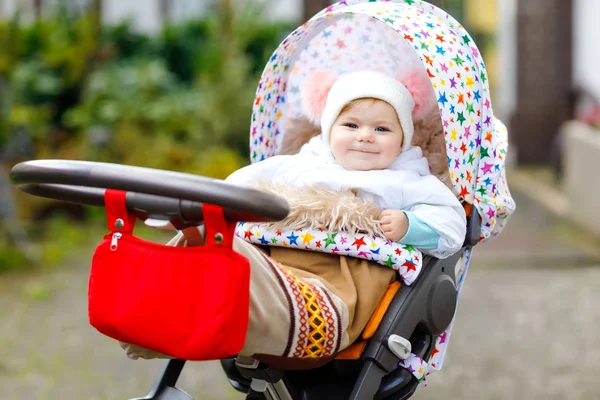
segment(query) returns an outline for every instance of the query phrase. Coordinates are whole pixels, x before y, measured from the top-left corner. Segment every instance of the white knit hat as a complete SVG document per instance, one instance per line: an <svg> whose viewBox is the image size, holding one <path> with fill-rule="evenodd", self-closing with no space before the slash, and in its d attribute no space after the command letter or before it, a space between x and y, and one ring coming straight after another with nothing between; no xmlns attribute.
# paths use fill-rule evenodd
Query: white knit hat
<svg viewBox="0 0 600 400"><path fill-rule="evenodd" d="M307 104L302 104L308 116L314 120L320 116L321 131L325 142L329 143L331 128L345 105L354 100L362 98L374 98L382 100L390 104L396 110L403 132L403 151L410 147L414 129L412 115L415 103L409 90L400 81L381 72L369 70L348 73L329 75L318 74L312 77L303 89L308 93L303 96L304 103L311 102ZM327 98L320 114L319 111L320 106L315 102L323 101L315 98L315 90L319 90L319 86L322 87L321 92L316 97ZM327 84L328 79L333 85Z"/></svg>
<svg viewBox="0 0 600 400"><path fill-rule="evenodd" d="M414 129L412 115L414 104L413 98L407 88L399 81L381 72L367 70L344 74L341 74L330 90L321 118L321 129L325 142L329 144L331 128L345 105L354 100L361 98L375 98L385 101L395 109L403 131L403 151L410 147Z"/></svg>

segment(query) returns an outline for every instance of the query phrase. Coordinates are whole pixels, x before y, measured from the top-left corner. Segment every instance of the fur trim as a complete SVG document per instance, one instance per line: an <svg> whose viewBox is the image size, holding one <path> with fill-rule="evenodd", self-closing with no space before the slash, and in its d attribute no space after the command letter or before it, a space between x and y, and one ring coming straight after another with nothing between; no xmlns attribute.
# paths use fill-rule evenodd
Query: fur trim
<svg viewBox="0 0 600 400"><path fill-rule="evenodd" d="M290 155L297 154L303 145L307 143L314 137L320 134L320 128L311 122L307 117L301 116L301 117L288 120L286 126L285 133L283 136L280 149L277 155Z"/></svg>
<svg viewBox="0 0 600 400"><path fill-rule="evenodd" d="M370 235L377 235L385 237L381 229L379 217L380 213L379 207L360 198L352 191L340 192L320 187L313 187L299 188L286 185L264 182L253 186L262 191L272 193L282 197L287 200L290 206L290 213L284 220L266 224L270 228L279 230L314 229L322 229L333 232L343 231L350 233L357 233L361 232Z"/></svg>
<svg viewBox="0 0 600 400"><path fill-rule="evenodd" d="M447 159L446 143L442 124L439 111L435 107L422 119L415 121L415 129L411 145L421 147L424 156L428 161L430 172L441 181L455 193L450 177Z"/></svg>
<svg viewBox="0 0 600 400"><path fill-rule="evenodd" d="M313 124L320 126L321 118L330 90L338 78L338 74L332 70L326 69L317 69L308 75L301 87L301 101L303 112Z"/></svg>

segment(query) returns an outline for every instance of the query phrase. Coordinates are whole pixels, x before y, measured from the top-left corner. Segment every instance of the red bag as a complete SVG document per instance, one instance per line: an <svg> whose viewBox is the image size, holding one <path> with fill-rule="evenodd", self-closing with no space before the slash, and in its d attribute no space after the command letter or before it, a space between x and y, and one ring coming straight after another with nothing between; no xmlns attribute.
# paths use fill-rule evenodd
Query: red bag
<svg viewBox="0 0 600 400"><path fill-rule="evenodd" d="M125 192L106 189L105 200L109 232L97 248L93 257L88 294L89 323L102 333L117 340L137 345L181 359L192 360L216 360L236 355L243 346L247 329L249 312L250 267L247 259L232 250L235 222L226 222L221 207L207 204L202 205L206 229L206 245L199 247L177 247L155 244L133 236L133 230L136 219L135 215L127 212L125 205Z"/></svg>

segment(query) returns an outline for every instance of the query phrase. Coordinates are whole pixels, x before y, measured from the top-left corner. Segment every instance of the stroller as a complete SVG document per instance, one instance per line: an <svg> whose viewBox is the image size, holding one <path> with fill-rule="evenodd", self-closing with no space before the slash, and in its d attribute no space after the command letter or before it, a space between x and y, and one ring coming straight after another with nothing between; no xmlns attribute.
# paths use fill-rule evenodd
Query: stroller
<svg viewBox="0 0 600 400"><path fill-rule="evenodd" d="M507 187L504 168L507 145L506 127L493 116L485 68L477 47L461 25L440 9L420 0L373 1L345 0L332 5L298 28L285 39L269 60L259 84L252 114L250 148L252 162L258 162L278 153L285 134L286 122L297 115L299 108L298 86L311 70L323 66L341 72L373 67L374 60L382 71L396 75L408 62L422 65L430 78L437 97L446 143L446 154L451 182L467 213L467 234L462 250L444 261L425 255L410 246L391 244L373 236L367 244L373 250L360 255L339 243L321 251L366 258L397 270L398 281L390 285L359 340L326 365L306 370L281 370L251 358L234 356L220 360L231 386L251 399L405 399L410 397L431 372L441 369L449 339L458 298L466 275L473 248L477 243L498 234L515 207ZM152 226L172 226L178 229L200 225L202 221L201 203L221 205L228 220L265 222L283 219L289 211L285 202L273 195L229 185L219 181L178 173L109 164L73 161L37 160L19 164L12 169L11 178L23 190L34 195L104 207L104 188L126 191L126 208ZM184 400L192 398L175 386L186 360L167 360L150 394L137 400ZM250 228L238 224L236 235L258 241L260 235L244 235L245 229L261 229L263 241L272 233L267 226L257 223ZM316 230L310 233L316 237L328 234ZM346 234L349 243L356 238Z"/></svg>

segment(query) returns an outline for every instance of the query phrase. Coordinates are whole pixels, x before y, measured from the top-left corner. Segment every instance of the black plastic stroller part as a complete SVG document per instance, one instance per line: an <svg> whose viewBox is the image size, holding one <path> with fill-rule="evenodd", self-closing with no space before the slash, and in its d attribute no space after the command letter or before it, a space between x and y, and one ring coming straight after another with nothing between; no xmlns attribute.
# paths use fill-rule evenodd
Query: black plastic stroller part
<svg viewBox="0 0 600 400"><path fill-rule="evenodd" d="M176 383L185 364L185 360L172 359L164 362L163 366L154 385L147 396L142 398L134 398L129 400L193 400L193 397L192 397L180 389L175 387Z"/></svg>
<svg viewBox="0 0 600 400"><path fill-rule="evenodd" d="M229 358L220 360L221 366L225 373L231 386L239 392L243 393L247 393L250 391L251 379L248 379L243 376L235 364L236 357Z"/></svg>
<svg viewBox="0 0 600 400"><path fill-rule="evenodd" d="M199 225L203 222L202 203L193 201L139 193L126 192L126 205L129 210L135 213L139 219L144 220L151 218L169 221L177 230ZM104 189L71 186L67 185L43 184L24 184L19 186L20 190L33 195L74 203L100 207L104 206ZM248 215L232 209L223 209L226 220L236 221Z"/></svg>
<svg viewBox="0 0 600 400"><path fill-rule="evenodd" d="M467 247L471 247L476 245L480 241L481 223L481 217L477 210L473 207L471 214L467 218L467 227L465 241L463 246Z"/></svg>
<svg viewBox="0 0 600 400"><path fill-rule="evenodd" d="M374 398L377 400L384 400L391 399L402 400L410 398L414 393L418 387L418 383L415 377L406 368L398 368L382 378L379 390ZM410 340L412 345L412 350L414 354L425 360L429 359L435 346L435 337L424 331L417 331Z"/></svg>
<svg viewBox="0 0 600 400"><path fill-rule="evenodd" d="M238 356L235 360L235 364L242 377L250 381L255 380L259 380L270 383L275 383L281 380L284 375L284 371L273 367L249 357Z"/></svg>
<svg viewBox="0 0 600 400"><path fill-rule="evenodd" d="M315 400L319 399L342 400L348 399L353 388L357 376L360 372L363 362L359 360L336 360L318 369L299 371L287 371L281 382L285 385L291 399ZM380 400L407 399L413 394L419 384L412 374L404 368L396 368L393 372L384 377L379 390L373 399ZM434 338L429 334L423 331L418 331L409 339L413 344L413 352L425 359L429 359L435 343ZM280 398L249 390L249 385L246 390L238 390L248 394L246 399L282 399ZM231 383L232 377L236 372L228 368L235 367L233 359L225 369Z"/></svg>
<svg viewBox="0 0 600 400"><path fill-rule="evenodd" d="M421 274L412 286L403 285L394 298L376 332L363 353L362 357L365 363L352 392L350 399L373 398L379 390L383 377L393 371L398 364L399 358L389 350L386 339L391 335L397 335L404 338L410 338L420 325L431 335L436 336L444 332L451 322L454 315L457 302L456 295L455 273L454 269L463 251L443 260L430 257L424 258Z"/></svg>
<svg viewBox="0 0 600 400"><path fill-rule="evenodd" d="M245 187L228 184L220 180L163 170L106 163L63 160L36 160L19 163L12 168L10 178L20 189L34 195L66 201L99 206L103 206L103 195L106 188L128 191L127 208L144 214L174 216L175 220L191 223L202 216L198 204L207 203L222 206L227 218L234 221L274 221L284 219L290 211L287 202L278 196Z"/></svg>

